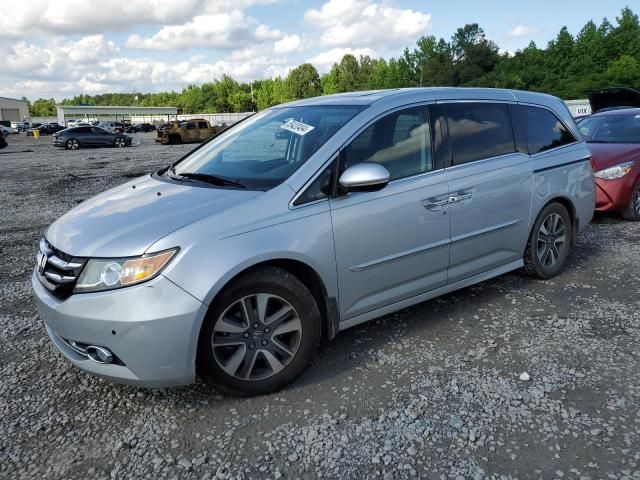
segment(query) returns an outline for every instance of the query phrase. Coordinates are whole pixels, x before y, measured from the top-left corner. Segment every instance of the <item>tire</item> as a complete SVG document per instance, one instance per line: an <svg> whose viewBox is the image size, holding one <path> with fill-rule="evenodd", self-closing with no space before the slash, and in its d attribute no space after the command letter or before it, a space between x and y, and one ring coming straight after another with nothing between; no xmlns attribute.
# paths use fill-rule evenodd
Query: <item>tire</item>
<svg viewBox="0 0 640 480"><path fill-rule="evenodd" d="M177 145L182 143L182 140L180 136L176 135L171 135L169 140L169 144L173 145Z"/></svg>
<svg viewBox="0 0 640 480"><path fill-rule="evenodd" d="M559 203L554 202L545 207L538 216L531 232L524 255L524 272L531 277L539 279L547 279L555 276L560 272L570 252L573 230L571 219L565 207Z"/></svg>
<svg viewBox="0 0 640 480"><path fill-rule="evenodd" d="M114 147L118 148L122 148L126 146L126 140L122 137L117 137L114 141Z"/></svg>
<svg viewBox="0 0 640 480"><path fill-rule="evenodd" d="M75 139L70 139L65 142L65 148L68 150L75 150L79 149L80 145L79 141Z"/></svg>
<svg viewBox="0 0 640 480"><path fill-rule="evenodd" d="M202 379L224 394L238 396L252 396L270 393L281 389L299 377L317 352L321 336L321 321L319 309L311 293L302 282L285 270L273 267L268 267L254 271L232 282L216 299L204 320L199 339L197 362L198 372Z"/></svg>
<svg viewBox="0 0 640 480"><path fill-rule="evenodd" d="M630 202L626 209L621 212L622 218L629 221L640 221L640 181L635 185Z"/></svg>

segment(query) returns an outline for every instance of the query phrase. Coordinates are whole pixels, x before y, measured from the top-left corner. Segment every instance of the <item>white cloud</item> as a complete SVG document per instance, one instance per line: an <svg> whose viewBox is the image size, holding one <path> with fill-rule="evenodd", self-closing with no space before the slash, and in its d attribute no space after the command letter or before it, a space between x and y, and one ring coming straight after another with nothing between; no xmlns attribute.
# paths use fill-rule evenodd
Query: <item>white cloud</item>
<svg viewBox="0 0 640 480"><path fill-rule="evenodd" d="M0 37L11 37L18 38L39 33L73 34L100 33L112 30L122 30L135 25L166 25L177 24L187 21L197 15L208 14L217 14L232 10L243 9L255 4L273 3L278 0L236 0L232 2L224 0L102 0L97 3L91 0L33 0L18 2L3 0L0 4Z"/></svg>
<svg viewBox="0 0 640 480"><path fill-rule="evenodd" d="M179 50L194 47L231 48L254 36L254 31L246 26L249 22L241 10L208 15L200 15L183 24L166 26L150 37L144 38L137 34L130 35L125 43L128 48L135 48L161 50Z"/></svg>
<svg viewBox="0 0 640 480"><path fill-rule="evenodd" d="M343 56L347 54L353 55L357 58L360 56L369 56L373 57L377 56L376 52L369 48L359 48L355 49L349 48L333 48L333 49L323 52L309 59L308 62L313 64L319 71L323 72L329 70L334 63L339 63Z"/></svg>
<svg viewBox="0 0 640 480"><path fill-rule="evenodd" d="M512 38L519 38L528 36L539 32L542 30L539 28L534 26L524 25L518 25L512 29L507 35Z"/></svg>
<svg viewBox="0 0 640 480"><path fill-rule="evenodd" d="M320 43L325 46L334 47L364 47L375 48L383 45L386 49L404 45L414 40L431 28L431 14L412 10L395 8L385 3L376 3L370 0L329 0L319 9L310 9L306 11L305 16L306 21L315 27L323 30L320 37Z"/></svg>
<svg viewBox="0 0 640 480"><path fill-rule="evenodd" d="M282 38L274 43L274 52L277 54L284 54L291 53L302 50L302 40L300 36L296 34L292 35L287 35Z"/></svg>

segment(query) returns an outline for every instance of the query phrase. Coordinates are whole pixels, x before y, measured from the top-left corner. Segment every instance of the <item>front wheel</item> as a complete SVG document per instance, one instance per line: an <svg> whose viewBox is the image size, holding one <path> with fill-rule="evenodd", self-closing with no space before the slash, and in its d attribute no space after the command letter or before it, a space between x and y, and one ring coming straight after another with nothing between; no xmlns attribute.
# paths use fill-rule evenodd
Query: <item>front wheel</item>
<svg viewBox="0 0 640 480"><path fill-rule="evenodd" d="M294 276L282 269L270 267L247 274L227 287L215 301L215 305L207 314L200 334L197 364L199 374L203 379L223 393L232 395L249 396L264 394L279 390L293 381L301 374L317 351L320 339L321 325L319 309L309 290Z"/></svg>
<svg viewBox="0 0 640 480"><path fill-rule="evenodd" d="M537 279L548 279L558 274L562 268L567 258L571 248L572 232L572 226L570 217L565 207L559 203L551 203L542 210L537 218L529 238L524 257L524 269L527 274Z"/></svg>
<svg viewBox="0 0 640 480"><path fill-rule="evenodd" d="M117 137L114 141L114 146L117 148L122 148L126 146L126 142L124 138L120 137Z"/></svg>
<svg viewBox="0 0 640 480"><path fill-rule="evenodd" d="M640 221L640 181L638 181L634 188L630 202L626 209L621 213L623 219L631 221Z"/></svg>

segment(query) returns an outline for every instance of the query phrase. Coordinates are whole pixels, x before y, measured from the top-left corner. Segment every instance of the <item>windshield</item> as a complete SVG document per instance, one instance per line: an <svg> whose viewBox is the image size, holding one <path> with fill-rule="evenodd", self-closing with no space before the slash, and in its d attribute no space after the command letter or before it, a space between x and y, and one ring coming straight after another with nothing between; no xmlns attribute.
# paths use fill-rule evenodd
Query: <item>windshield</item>
<svg viewBox="0 0 640 480"><path fill-rule="evenodd" d="M589 117L580 121L578 125L581 132L587 142L598 143L640 143L640 114L619 114L615 115L609 115Z"/></svg>
<svg viewBox="0 0 640 480"><path fill-rule="evenodd" d="M300 107L277 108L260 112L231 128L178 163L169 171L174 175L186 175L193 174L208 175L230 180L250 189L265 190L275 187L288 178L316 152L330 138L364 107L358 106L306 106Z"/></svg>

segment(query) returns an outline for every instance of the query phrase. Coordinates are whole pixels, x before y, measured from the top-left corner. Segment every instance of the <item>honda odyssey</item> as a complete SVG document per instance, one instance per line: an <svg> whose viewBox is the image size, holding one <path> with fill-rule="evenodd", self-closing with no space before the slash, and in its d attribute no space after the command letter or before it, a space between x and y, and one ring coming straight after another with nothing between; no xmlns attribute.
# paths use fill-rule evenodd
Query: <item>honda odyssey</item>
<svg viewBox="0 0 640 480"><path fill-rule="evenodd" d="M275 391L296 379L315 356L322 337L330 339L346 328L516 269L543 280L559 273L579 233L592 219L595 197L589 152L565 105L556 97L528 92L486 89L423 88L350 93L306 99L267 109L243 120L164 169L129 182L83 202L51 225L42 239L32 282L40 314L52 342L72 364L93 374L122 383L159 387L192 383L198 375L224 393L250 396Z"/></svg>

